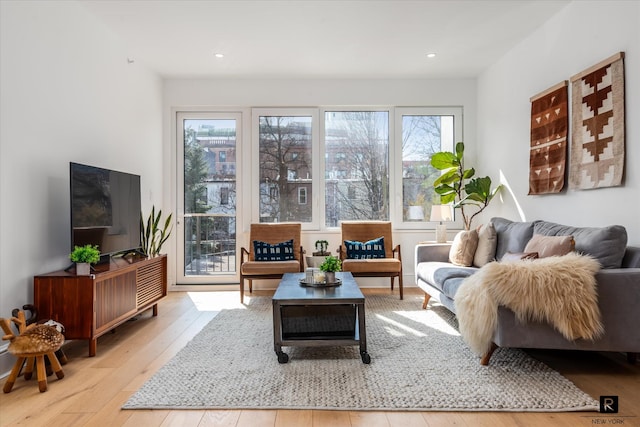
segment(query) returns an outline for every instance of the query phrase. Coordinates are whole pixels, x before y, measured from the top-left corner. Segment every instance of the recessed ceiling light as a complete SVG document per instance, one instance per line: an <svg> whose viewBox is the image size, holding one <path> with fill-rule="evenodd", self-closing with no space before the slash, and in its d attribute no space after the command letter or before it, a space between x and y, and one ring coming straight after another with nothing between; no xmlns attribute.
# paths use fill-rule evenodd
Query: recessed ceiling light
<svg viewBox="0 0 640 427"><path fill-rule="evenodd" d="M217 58L223 58L224 56L224 54L220 53L216 53L213 55Z"/></svg>
<svg viewBox="0 0 640 427"><path fill-rule="evenodd" d="M436 53L430 52L432 53L427 53L426 57L427 56L429 58L434 58L436 55Z"/></svg>

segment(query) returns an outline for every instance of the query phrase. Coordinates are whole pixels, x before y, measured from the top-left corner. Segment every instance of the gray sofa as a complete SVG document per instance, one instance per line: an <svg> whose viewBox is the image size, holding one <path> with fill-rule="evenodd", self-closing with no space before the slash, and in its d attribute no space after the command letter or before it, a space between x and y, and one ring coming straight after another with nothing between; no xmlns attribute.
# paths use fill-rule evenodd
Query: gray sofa
<svg viewBox="0 0 640 427"><path fill-rule="evenodd" d="M516 222L501 218L492 218L491 222L496 230L497 240L495 258L498 262L508 252L523 253L527 243L534 234L565 236L572 235L575 241L575 251L593 256L603 266L596 276L599 306L605 331L602 337L594 341L581 340L569 341L549 324L537 322L517 322L514 312L501 305L498 310L498 325L493 337L493 347L481 360L481 364L487 365L491 355L497 347L580 350L626 352L631 363L635 363L640 352L640 247L627 247L627 232L622 226L614 226L598 228L566 226L545 221ZM449 262L450 244L417 244L415 251L415 282L425 293L424 309L430 298L434 298L455 314L455 294L464 279L478 271L477 267L458 267Z"/></svg>

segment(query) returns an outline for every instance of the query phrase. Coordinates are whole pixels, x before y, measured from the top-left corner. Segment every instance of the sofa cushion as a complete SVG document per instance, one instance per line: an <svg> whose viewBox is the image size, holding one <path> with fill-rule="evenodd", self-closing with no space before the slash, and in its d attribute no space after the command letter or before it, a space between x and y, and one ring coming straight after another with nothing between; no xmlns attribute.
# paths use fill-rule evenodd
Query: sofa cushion
<svg viewBox="0 0 640 427"><path fill-rule="evenodd" d="M253 240L254 252L254 260L263 262L268 261L286 261L295 259L293 247L293 239L275 244L273 244L257 240Z"/></svg>
<svg viewBox="0 0 640 427"><path fill-rule="evenodd" d="M525 248L525 252L537 252L539 258L544 258L552 256L562 256L574 251L575 243L573 236L547 236L538 234L534 234L530 241L527 244Z"/></svg>
<svg viewBox="0 0 640 427"><path fill-rule="evenodd" d="M477 228L478 234L478 244L474 255L473 266L477 267L481 267L495 259L496 248L497 244L497 235L493 224L489 222Z"/></svg>
<svg viewBox="0 0 640 427"><path fill-rule="evenodd" d="M469 230L467 231L460 231L455 237L451 247L449 256L450 262L455 265L468 267L473 265L474 257L478 243L478 232L475 230Z"/></svg>
<svg viewBox="0 0 640 427"><path fill-rule="evenodd" d="M399 273L401 270L401 261L396 258L373 258L371 259L346 259L342 261L342 270L354 273L390 273L395 272Z"/></svg>
<svg viewBox="0 0 640 427"><path fill-rule="evenodd" d="M455 296L459 288L465 279L465 277L455 277L447 280L442 284L442 293L448 297L455 300Z"/></svg>
<svg viewBox="0 0 640 427"><path fill-rule="evenodd" d="M549 236L573 236L575 243L575 250L580 253L589 255L597 259L603 268L619 268L621 267L627 244L627 234L626 230L623 226L615 225L600 228L596 227L575 227L558 224L545 221L536 221L534 228L534 233Z"/></svg>
<svg viewBox="0 0 640 427"><path fill-rule="evenodd" d="M497 237L496 252L495 256L496 260L501 260L506 252L519 253L524 252L526 245L533 235L534 229L534 222L516 222L502 218L497 217L490 219L495 228Z"/></svg>
<svg viewBox="0 0 640 427"><path fill-rule="evenodd" d="M347 240L343 241L346 249L346 257L349 259L362 259L385 258L384 237L380 237L365 242Z"/></svg>
<svg viewBox="0 0 640 427"><path fill-rule="evenodd" d="M258 261L248 261L241 264L241 273L246 276L257 275L273 275L282 274L286 272L290 272L292 273L300 271L300 263L296 260L292 260L288 261L272 261L268 262Z"/></svg>
<svg viewBox="0 0 640 427"><path fill-rule="evenodd" d="M472 267L457 267L447 262L433 262L422 262L417 264L415 273L418 279L427 283L439 290L443 292L444 283L448 280L454 278L465 278L471 275L479 269Z"/></svg>

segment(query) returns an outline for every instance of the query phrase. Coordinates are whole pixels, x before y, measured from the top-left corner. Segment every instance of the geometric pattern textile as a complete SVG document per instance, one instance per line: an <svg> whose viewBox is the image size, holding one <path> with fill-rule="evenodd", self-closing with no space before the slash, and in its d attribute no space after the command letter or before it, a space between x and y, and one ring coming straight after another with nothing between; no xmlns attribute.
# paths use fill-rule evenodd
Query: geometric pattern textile
<svg viewBox="0 0 640 427"><path fill-rule="evenodd" d="M294 260L295 258L293 250L293 238L291 240L275 244L271 244L257 240L253 241L255 261L281 261Z"/></svg>
<svg viewBox="0 0 640 427"><path fill-rule="evenodd" d="M571 78L572 86L572 134L570 176L570 189L589 189L621 185L624 169L625 145L624 78L624 53L621 52Z"/></svg>
<svg viewBox="0 0 640 427"><path fill-rule="evenodd" d="M568 82L565 81L531 98L531 120L530 155L529 195L560 192L564 188L568 129Z"/></svg>
<svg viewBox="0 0 640 427"><path fill-rule="evenodd" d="M364 242L345 240L344 242L346 250L346 255L348 259L364 259L385 258L384 237L379 237L379 238Z"/></svg>

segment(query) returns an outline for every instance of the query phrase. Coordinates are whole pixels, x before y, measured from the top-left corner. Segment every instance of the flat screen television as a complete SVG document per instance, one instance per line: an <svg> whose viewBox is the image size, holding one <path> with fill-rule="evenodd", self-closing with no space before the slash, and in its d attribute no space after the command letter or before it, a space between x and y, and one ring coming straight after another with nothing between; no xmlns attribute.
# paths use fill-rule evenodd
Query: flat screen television
<svg viewBox="0 0 640 427"><path fill-rule="evenodd" d="M100 261L106 261L105 257L140 250L140 219L141 205L140 176L132 174L70 162L71 250L74 246L97 245L103 257Z"/></svg>

